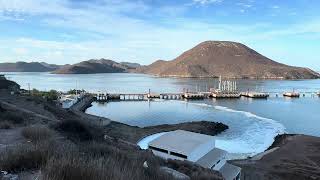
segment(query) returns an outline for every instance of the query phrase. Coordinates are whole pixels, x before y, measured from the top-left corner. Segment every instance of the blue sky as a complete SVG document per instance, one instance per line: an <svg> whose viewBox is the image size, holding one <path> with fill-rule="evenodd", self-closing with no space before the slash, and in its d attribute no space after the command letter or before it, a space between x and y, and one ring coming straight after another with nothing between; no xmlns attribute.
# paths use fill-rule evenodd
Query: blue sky
<svg viewBox="0 0 320 180"><path fill-rule="evenodd" d="M119 61L130 61L145 64L151 63L158 59L170 60L203 41L210 40L225 40L241 42L247 45L273 60L292 65L309 67L320 71L319 57L318 52L320 48L320 15L319 10L320 0L179 0L62 0L0 0L0 62L31 61L42 61L59 64L74 63L93 58L107 58Z"/></svg>

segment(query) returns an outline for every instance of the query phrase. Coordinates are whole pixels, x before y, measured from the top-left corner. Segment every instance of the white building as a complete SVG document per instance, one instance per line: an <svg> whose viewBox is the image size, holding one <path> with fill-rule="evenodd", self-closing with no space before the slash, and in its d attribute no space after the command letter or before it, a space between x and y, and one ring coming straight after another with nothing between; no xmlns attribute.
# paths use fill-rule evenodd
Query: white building
<svg viewBox="0 0 320 180"><path fill-rule="evenodd" d="M215 147L215 137L206 135L180 130L175 131L169 132L159 137L152 141L148 145L148 149L152 150L153 153L158 156L166 159L187 160L195 163L205 168L209 168L220 172L225 179L228 180L240 179L241 168L230 164L226 162L227 152Z"/></svg>

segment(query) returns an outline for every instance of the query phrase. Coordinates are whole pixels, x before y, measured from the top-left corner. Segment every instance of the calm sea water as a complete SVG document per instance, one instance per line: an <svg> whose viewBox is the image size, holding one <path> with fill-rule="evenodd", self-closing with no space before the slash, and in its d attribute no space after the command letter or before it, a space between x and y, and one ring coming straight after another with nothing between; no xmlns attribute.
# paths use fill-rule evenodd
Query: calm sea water
<svg viewBox="0 0 320 180"><path fill-rule="evenodd" d="M206 120L223 122L230 127L227 131L217 136L217 146L230 152L236 158L255 154L263 151L273 142L273 138L278 134L286 132L289 133L298 133L312 135L320 137L320 98L311 96L311 94L306 93L306 97L296 99L277 97L271 93L272 97L266 100L253 100L245 98L234 100L214 100L210 99L199 101L168 101L122 102L114 102L102 104L94 103L92 107L86 112L93 114L107 117L114 120L132 125L143 126L157 125L167 123L172 124L182 122ZM180 92L184 89L194 90L198 89L204 91L210 87L216 87L216 80L207 78L200 79L174 78L159 78L151 76L138 74L104 74L82 75L55 75L47 73L7 73L7 77L19 83L23 88L27 88L27 84L30 83L31 87L43 90L55 89L65 91L75 88L79 88L94 92L123 92L146 93L150 87L152 92ZM301 92L315 92L320 90L320 80L279 81L277 80L238 80L239 90L246 91L247 89L256 90L261 90L280 94L286 91L291 91L294 89Z"/></svg>

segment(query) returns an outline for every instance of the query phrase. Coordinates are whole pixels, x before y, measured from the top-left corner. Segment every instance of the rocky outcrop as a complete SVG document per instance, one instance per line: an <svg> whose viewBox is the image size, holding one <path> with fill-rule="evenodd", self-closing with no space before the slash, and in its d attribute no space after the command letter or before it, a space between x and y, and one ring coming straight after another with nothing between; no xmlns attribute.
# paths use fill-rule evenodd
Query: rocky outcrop
<svg viewBox="0 0 320 180"><path fill-rule="evenodd" d="M0 78L0 89L3 89L13 91L19 91L20 89L20 85L19 85L16 83L12 81L10 81L5 78Z"/></svg>

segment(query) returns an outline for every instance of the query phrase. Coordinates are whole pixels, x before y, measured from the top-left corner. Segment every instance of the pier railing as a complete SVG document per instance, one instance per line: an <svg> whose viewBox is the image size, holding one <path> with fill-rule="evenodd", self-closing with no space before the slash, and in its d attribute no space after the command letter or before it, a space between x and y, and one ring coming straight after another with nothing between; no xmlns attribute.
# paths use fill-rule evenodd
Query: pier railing
<svg viewBox="0 0 320 180"><path fill-rule="evenodd" d="M102 102L111 101L143 101L153 99L179 100L180 99L195 99L218 98L238 98L242 97L251 98L264 98L275 97L286 96L286 92L250 92L252 91L242 92L232 91L230 92L226 91L220 92L222 91L210 91L208 92L189 92L167 93L106 93L92 94L96 101ZM304 97L308 96L313 97L320 97L320 92L300 92L301 96Z"/></svg>

